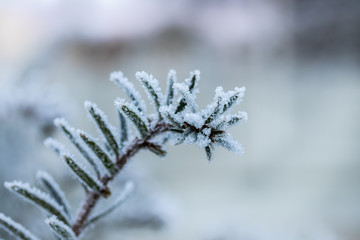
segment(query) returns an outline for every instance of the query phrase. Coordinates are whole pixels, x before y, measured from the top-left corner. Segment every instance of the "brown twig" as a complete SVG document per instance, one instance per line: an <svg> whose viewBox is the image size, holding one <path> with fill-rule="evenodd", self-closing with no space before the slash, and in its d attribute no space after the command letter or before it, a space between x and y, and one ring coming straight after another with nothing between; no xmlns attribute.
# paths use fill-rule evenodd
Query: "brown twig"
<svg viewBox="0 0 360 240"><path fill-rule="evenodd" d="M149 135L145 138L141 138L135 137L131 143L127 147L124 153L120 155L117 159L115 163L117 169L115 174L112 176L105 175L105 176L101 178L101 181L107 189L108 183L114 179L123 168L130 158L143 148L147 148L149 139L150 140L159 134L165 132L171 128L171 126L163 122L158 122L151 130ZM102 193L91 191L86 193L84 201L80 207L74 222L72 228L77 237L81 234L92 211L102 196Z"/></svg>

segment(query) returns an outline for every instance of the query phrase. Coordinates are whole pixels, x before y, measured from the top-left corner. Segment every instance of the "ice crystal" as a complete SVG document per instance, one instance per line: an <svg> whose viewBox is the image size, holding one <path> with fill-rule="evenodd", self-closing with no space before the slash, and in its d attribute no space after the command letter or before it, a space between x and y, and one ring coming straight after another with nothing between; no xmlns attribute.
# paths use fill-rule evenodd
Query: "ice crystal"
<svg viewBox="0 0 360 240"><path fill-rule="evenodd" d="M56 216L51 216L51 217L46 219L45 221L51 228L58 237L63 240L77 240L77 238L71 228L65 224L61 221L56 218Z"/></svg>
<svg viewBox="0 0 360 240"><path fill-rule="evenodd" d="M84 105L88 112L90 117L93 121L97 128L100 134L102 134L106 140L106 141L111 149L117 158L119 155L119 146L114 133L114 128L109 122L107 117L95 104L88 101L87 102L86 100Z"/></svg>
<svg viewBox="0 0 360 240"><path fill-rule="evenodd" d="M138 91L137 91L132 83L128 81L128 80L123 74L121 71L117 71L119 72L115 72L111 73L110 78L111 81L115 83L121 88L122 88L132 101L139 111L143 112L146 110L146 106L144 101Z"/></svg>
<svg viewBox="0 0 360 240"><path fill-rule="evenodd" d="M136 77L140 82L148 95L149 99L153 104L155 109L158 113L159 115L159 119L161 119L161 115L159 111L160 108L163 101L163 96L160 89L158 80L153 77L153 76L146 73L147 72L141 71L143 72L138 72L136 73Z"/></svg>
<svg viewBox="0 0 360 240"><path fill-rule="evenodd" d="M60 206L62 206L65 212L69 218L71 217L70 210L70 206L63 192L60 187L55 181L52 177L51 175L44 171L38 171L36 175L38 181L47 191Z"/></svg>
<svg viewBox="0 0 360 240"><path fill-rule="evenodd" d="M124 115L128 117L129 120L135 125L139 132L142 137L144 137L148 136L149 132L149 121L147 117L135 107L135 105L131 103L127 103L126 101L122 99L118 99L115 103L115 104L118 108Z"/></svg>
<svg viewBox="0 0 360 240"><path fill-rule="evenodd" d="M49 194L45 193L34 187L31 187L28 183L24 183L20 181L14 181L12 182L6 182L5 181L4 186L11 191L22 197L26 200L36 205L47 212L51 214L55 215L60 219L66 223L69 224L69 219L67 215L64 211L64 208L57 203Z"/></svg>

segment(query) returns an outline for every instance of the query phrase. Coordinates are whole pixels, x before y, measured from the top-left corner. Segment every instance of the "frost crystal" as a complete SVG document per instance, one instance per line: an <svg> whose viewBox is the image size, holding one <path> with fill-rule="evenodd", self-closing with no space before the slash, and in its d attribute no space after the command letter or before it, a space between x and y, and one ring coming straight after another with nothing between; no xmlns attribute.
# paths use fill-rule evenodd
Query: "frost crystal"
<svg viewBox="0 0 360 240"><path fill-rule="evenodd" d="M103 190L103 186L101 182L94 177L87 169L78 162L76 161L71 157L63 153L62 157L65 163L73 173L76 178L89 190L92 190L96 192L100 192Z"/></svg>
<svg viewBox="0 0 360 240"><path fill-rule="evenodd" d="M61 221L56 218L56 216L51 216L51 217L46 219L45 221L51 228L58 237L63 240L76 240L77 238L71 228L65 224Z"/></svg>
<svg viewBox="0 0 360 240"><path fill-rule="evenodd" d="M57 217L63 221L68 224L69 220L67 215L64 211L63 207L61 206L53 199L46 193L45 193L34 187L32 187L27 183L23 183L20 181L14 181L12 182L5 182L4 185L6 188L22 197L26 200L31 202L47 212L57 216Z"/></svg>
<svg viewBox="0 0 360 240"><path fill-rule="evenodd" d="M133 84L132 83L128 81L128 79L124 77L122 72L120 71L116 72L111 73L110 78L111 81L115 83L121 88L122 88L129 97L133 102L135 106L139 109L139 111L143 112L146 110L146 106L141 96L135 88Z"/></svg>
<svg viewBox="0 0 360 240"><path fill-rule="evenodd" d="M63 192L59 186L52 177L51 175L44 171L38 171L36 175L38 181L47 191L54 199L58 204L62 206L65 212L68 216L69 218L71 217L70 212L70 206Z"/></svg>
<svg viewBox="0 0 360 240"><path fill-rule="evenodd" d="M209 160L212 159L214 146L221 146L231 151L242 154L242 146L233 140L227 129L241 122L246 122L248 115L244 112L239 112L235 114L230 113L231 108L240 103L244 95L245 87L235 89L230 91L225 91L222 86L216 88L213 102L199 112L196 101L197 85L200 78L200 72L196 70L190 73L190 77L181 82L176 82L176 71L170 70L168 76L168 86L166 99L163 98L158 82L153 76L143 72L137 72L136 77L142 84L156 110L159 115L157 122L164 120L169 126L170 133L165 135L163 142L168 141L173 144L195 144L204 149ZM117 100L116 104L121 112L131 120L143 138L149 136L151 130L156 124L156 119L152 118L151 116L147 117L132 104L127 103L123 100ZM161 156L167 153L157 144L153 145L148 143L148 149ZM179 94L177 102L172 100Z"/></svg>
<svg viewBox="0 0 360 240"><path fill-rule="evenodd" d="M170 106L173 102L174 95L176 94L174 90L173 86L176 82L176 74L175 70L171 69L168 74L168 80L167 87L168 85L167 94L166 105Z"/></svg>
<svg viewBox="0 0 360 240"><path fill-rule="evenodd" d="M152 101L156 111L159 112L161 105L163 101L163 96L161 92L161 88L159 87L159 83L157 79L156 79L151 75L147 74L146 72L142 71L143 72L138 72L136 73L136 77L141 83L143 87L148 95L150 101ZM161 114L159 113L159 119L161 119Z"/></svg>
<svg viewBox="0 0 360 240"><path fill-rule="evenodd" d="M204 149L209 160L211 160L213 155L213 148L217 145L240 154L242 153L242 146L232 139L231 135L227 131L230 127L242 122L247 122L247 115L244 111L237 114L228 113L232 107L240 103L244 95L245 89L244 87L225 92L221 86L216 88L213 102L204 109L200 111L197 110L197 105L195 101L197 89L195 89L200 75L199 71L196 71L191 74L191 78L186 79L184 83L177 83L173 86L182 96L179 100L176 107L172 105L160 108L160 111L166 122L172 125L171 132L168 137L169 143L178 144L184 143L187 144L195 144Z"/></svg>
<svg viewBox="0 0 360 240"><path fill-rule="evenodd" d="M119 146L117 141L116 140L114 132L114 128L110 123L108 120L107 116L96 106L96 104L86 101L84 105L88 112L90 117L93 121L97 128L99 133L103 135L106 140L106 142L111 150L112 150L116 157L118 157L119 153Z"/></svg>
<svg viewBox="0 0 360 240"><path fill-rule="evenodd" d="M115 104L124 115L127 116L130 121L132 121L135 126L138 130L142 137L144 137L148 136L149 132L149 122L142 112L138 111L138 109L132 103L128 103L124 100L122 99L118 99L115 103Z"/></svg>
<svg viewBox="0 0 360 240"><path fill-rule="evenodd" d="M64 145L63 145L56 140L52 138L48 138L44 141L44 145L49 148L53 150L56 154L60 156L63 151L64 153L65 148Z"/></svg>
<svg viewBox="0 0 360 240"><path fill-rule="evenodd" d="M89 163L92 167L98 176L100 176L100 171L94 159L93 154L91 154L88 150L88 149L83 143L76 133L74 128L72 128L64 118L58 118L54 120L55 125L57 126L77 149L82 155Z"/></svg>
<svg viewBox="0 0 360 240"><path fill-rule="evenodd" d="M114 174L116 173L116 169L114 163L111 159L109 155L97 144L95 139L88 134L81 130L77 130L77 134L81 137L84 142L93 152L103 164L105 168L109 171L110 174Z"/></svg>
<svg viewBox="0 0 360 240"><path fill-rule="evenodd" d="M175 85L174 83L174 88L178 90L182 95L184 97L180 100L179 104L181 104L183 101L185 104L184 108L187 109L185 108L189 107L191 112L196 112L197 110L197 105L195 101L196 96L192 93L191 92L188 85L184 83L176 83Z"/></svg>
<svg viewBox="0 0 360 240"><path fill-rule="evenodd" d="M195 70L195 71L190 73L191 78L185 79L185 83L189 86L189 89L191 93L197 93L198 90L195 88L197 85L200 79L200 72L199 70Z"/></svg>

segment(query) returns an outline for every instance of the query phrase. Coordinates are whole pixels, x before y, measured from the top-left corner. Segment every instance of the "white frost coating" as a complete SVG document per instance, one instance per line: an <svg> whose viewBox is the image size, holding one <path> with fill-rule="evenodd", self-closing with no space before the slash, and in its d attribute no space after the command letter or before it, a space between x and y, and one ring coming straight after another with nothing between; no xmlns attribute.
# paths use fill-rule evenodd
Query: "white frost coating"
<svg viewBox="0 0 360 240"><path fill-rule="evenodd" d="M223 87L220 86L215 89L215 95L212 103L207 106L201 113L205 118L211 117L212 119L209 125L213 127L219 126L224 127L229 127L225 123L227 116L223 115L225 111L230 111L231 107L235 106L241 102L245 91L245 87L240 88L236 88L230 91L224 92ZM234 102L234 97L237 97L235 101ZM228 120L230 120L230 116ZM236 115L229 115L232 116Z"/></svg>
<svg viewBox="0 0 360 240"><path fill-rule="evenodd" d="M176 144L176 145L182 143L190 145L195 144L199 147L203 149L211 143L211 139L209 137L211 130L210 128L206 128L198 132L193 132L189 133L189 131L187 131L183 134L176 135L171 138L173 139L170 139L171 143Z"/></svg>
<svg viewBox="0 0 360 240"><path fill-rule="evenodd" d="M143 85L143 81L147 81L152 86L159 96L161 98L163 97L161 93L161 88L159 87L159 83L157 79L153 77L154 76L143 71L142 72L138 72L136 73L136 77ZM150 95L149 98L150 99L151 99Z"/></svg>
<svg viewBox="0 0 360 240"><path fill-rule="evenodd" d="M137 116L145 123L148 128L149 126L149 122L147 118L143 113L144 112L140 112L134 104L132 103L127 102L123 99L118 98L115 102L115 106L119 107L119 110L123 112L124 116L128 117L127 116L123 111L121 108L121 106L125 106L135 113L136 113Z"/></svg>
<svg viewBox="0 0 360 240"><path fill-rule="evenodd" d="M181 143L182 141L183 134L182 133L178 133L174 132L175 133L168 134L168 140L171 145L178 145L180 141Z"/></svg>
<svg viewBox="0 0 360 240"><path fill-rule="evenodd" d="M176 126L178 125L182 125L183 123L183 119L179 114L175 114L175 107L172 105L168 105L170 106L161 106L159 110L163 117L167 122Z"/></svg>
<svg viewBox="0 0 360 240"><path fill-rule="evenodd" d="M87 110L88 111L88 115L90 119L95 125L99 133L100 134L104 136L105 139L106 137L104 133L103 133L95 120L91 115L90 113L90 109L93 108L96 115L102 116L101 117L104 122L106 126L106 128L108 128L113 136L114 136L114 139L118 145L119 143L115 140L119 138L118 137L116 133L116 128L112 125L108 119L107 115L100 109L98 108L96 104L89 101L85 101L84 106Z"/></svg>
<svg viewBox="0 0 360 240"><path fill-rule="evenodd" d="M236 89L225 92L224 91L222 87L217 87L215 91L215 97L214 99L221 97L223 102L221 103L226 104L224 103L229 102L231 96L236 95L234 94L238 95L238 99L237 100L234 104L235 105L239 103L242 99L244 96L246 89L245 87L241 87L241 88L236 87L234 88Z"/></svg>
<svg viewBox="0 0 360 240"><path fill-rule="evenodd" d="M168 86L171 79L172 80L174 84L175 82L176 84L177 79L176 75L176 71L172 69L170 69L168 73L168 77L167 75L168 81Z"/></svg>
<svg viewBox="0 0 360 240"><path fill-rule="evenodd" d="M48 138L44 141L44 145L49 148L56 152L59 155L65 151L65 149L64 145L63 145L59 142L53 138L50 137Z"/></svg>
<svg viewBox="0 0 360 240"><path fill-rule="evenodd" d="M54 120L54 124L59 127L64 126L71 128L68 124L67 120L64 118L55 118Z"/></svg>
<svg viewBox="0 0 360 240"><path fill-rule="evenodd" d="M215 90L215 95L214 99L217 99L217 97L224 93L223 87L221 86L217 86Z"/></svg>
<svg viewBox="0 0 360 240"><path fill-rule="evenodd" d="M69 131L69 135L70 134L72 138L69 140L76 145L77 144L79 144L81 147L81 143L75 134L75 129L69 125L68 121L64 118L56 118L55 120L54 118L54 123L57 127L61 128L65 127L64 128ZM65 134L67 138L68 137L69 139L69 137L66 132ZM63 131L63 129L60 130Z"/></svg>
<svg viewBox="0 0 360 240"><path fill-rule="evenodd" d="M55 125L61 128L63 127L68 130L71 136L71 139L65 132L65 136L73 143L77 150L92 166L96 172L102 170L99 164L98 163L97 158L93 153L88 147L80 138L76 133L76 130L68 124L67 120L63 118L58 118L54 120ZM61 154L65 154L67 152L61 152ZM63 128L62 131L63 133Z"/></svg>
<svg viewBox="0 0 360 240"><path fill-rule="evenodd" d="M67 220L69 220L62 206L61 206L48 194L38 189L39 188L31 187L28 183L24 183L20 181L14 181L12 182L5 182L4 185L7 189L15 193L24 199L25 200L33 203L35 203L28 198L27 198L17 192L17 190L23 189L33 195L42 200L53 207L54 208L59 212L61 213L62 217L63 217ZM42 207L36 204L40 209L44 210Z"/></svg>
<svg viewBox="0 0 360 240"><path fill-rule="evenodd" d="M176 74L175 70L171 69L168 73L167 80L167 95L165 104L167 105L171 105L173 103L176 92L173 86L177 81Z"/></svg>
<svg viewBox="0 0 360 240"><path fill-rule="evenodd" d="M178 90L185 99L187 104L185 108L185 109L190 108L192 112L196 112L198 107L195 101L196 97L196 95L192 93L190 93L189 87L187 84L183 83L175 83L174 86L174 88Z"/></svg>
<svg viewBox="0 0 360 240"><path fill-rule="evenodd" d="M197 134L195 143L201 148L205 148L207 146L211 143L211 141L208 136L206 136L202 134Z"/></svg>
<svg viewBox="0 0 360 240"><path fill-rule="evenodd" d="M153 77L154 76L143 71L141 72L137 72L135 76L140 82L148 96L149 100L152 101L156 111L158 111L164 100L163 101L164 98L161 92L161 88L159 87L159 83L157 79ZM151 91L153 90L154 92Z"/></svg>
<svg viewBox="0 0 360 240"><path fill-rule="evenodd" d="M193 93L196 93L200 90L196 89L196 88L200 79L200 71L198 70L194 70L194 72L190 72L190 78L185 79L185 82L189 87L191 84L193 76L195 76L196 82L195 80L195 85L193 89Z"/></svg>
<svg viewBox="0 0 360 240"><path fill-rule="evenodd" d="M1 227L7 231L15 236L19 236L17 235L19 234L23 235L24 238L22 239L33 240L40 240L36 237L20 224L14 221L9 217L6 216L2 213L0 213L0 227Z"/></svg>
<svg viewBox="0 0 360 240"><path fill-rule="evenodd" d="M115 127L111 125L110 121L108 119L107 115L99 108L98 108L96 104L89 101L85 101L84 104L84 106L87 110L89 114L88 114L92 122L93 121L97 127L99 132L101 132L101 134L103 134L99 128L98 127L95 121L89 112L91 108L93 108L95 113L95 114L99 115L103 119L105 123L107 128L111 130L111 132L115 137L116 135L114 132L116 128Z"/></svg>
<svg viewBox="0 0 360 240"><path fill-rule="evenodd" d="M217 120L211 123L210 126L215 128L218 129L226 130L230 127L236 126L238 124L242 123L246 123L248 120L248 116L247 112L241 111L240 111L236 114L228 114L220 116ZM234 123L231 121L235 120L236 118L236 122Z"/></svg>
<svg viewBox="0 0 360 240"><path fill-rule="evenodd" d="M211 129L212 128L204 128L202 131L203 134L208 137L209 135L210 137Z"/></svg>
<svg viewBox="0 0 360 240"><path fill-rule="evenodd" d="M103 185L83 164L76 160L75 159L73 156L69 156L76 165L84 171L87 175L91 177L94 182L99 186L103 186ZM67 157L65 154L61 156L65 164L69 169L72 174L76 179L90 190L92 190L85 181L78 176L66 162L65 156L66 157Z"/></svg>
<svg viewBox="0 0 360 240"><path fill-rule="evenodd" d="M88 133L81 129L77 129L75 132L76 135L80 137L80 135L83 135L87 138L91 140L97 144L101 149L102 150L105 152L105 150L99 146L101 145L99 144L100 140L99 138L94 137Z"/></svg>
<svg viewBox="0 0 360 240"><path fill-rule="evenodd" d="M114 82L116 84L125 91L125 92L135 104L138 108L143 111L146 111L146 105L144 101L139 93L131 82L129 82L127 78L122 75L124 74L120 71L116 72L111 73L110 77L110 81Z"/></svg>
<svg viewBox="0 0 360 240"><path fill-rule="evenodd" d="M197 134L195 132L191 132L193 133L188 134L185 138L183 142L185 144L191 145L193 144L197 144L196 139L197 141Z"/></svg>
<svg viewBox="0 0 360 240"><path fill-rule="evenodd" d="M61 205L62 203L69 212L70 208L70 205L67 200L64 193L59 186L52 177L51 175L44 171L39 171L36 173L36 177L40 183L41 182L43 185L43 179L49 183L50 183L51 187L55 190L57 195L61 198ZM59 201L58 203L60 204Z"/></svg>
<svg viewBox="0 0 360 240"><path fill-rule="evenodd" d="M248 116L247 112L241 111L240 111L236 114L231 114L225 115L225 121L228 122L233 119L235 118L239 119L236 123L231 125L232 126L236 125L243 122L247 122L248 120Z"/></svg>
<svg viewBox="0 0 360 240"><path fill-rule="evenodd" d="M46 219L45 222L45 223L49 225L56 235L62 239L67 240L76 240L77 238L71 228L69 227L61 221L56 218L56 216L51 216L51 217Z"/></svg>
<svg viewBox="0 0 360 240"><path fill-rule="evenodd" d="M240 155L243 154L243 148L237 141L233 140L231 135L229 134L228 134L224 137L223 137L215 139L215 144L221 146L230 151L232 151Z"/></svg>
<svg viewBox="0 0 360 240"><path fill-rule="evenodd" d="M185 122L199 129L203 126L204 122L204 120L200 114L196 113L185 113L184 116L184 122Z"/></svg>
<svg viewBox="0 0 360 240"><path fill-rule="evenodd" d="M241 87L241 88L236 87L234 90L231 90L227 92L225 92L221 95L223 100L223 104L225 104L230 101L230 97L236 94L239 97L233 105L235 105L239 104L244 96L246 89L245 87Z"/></svg>

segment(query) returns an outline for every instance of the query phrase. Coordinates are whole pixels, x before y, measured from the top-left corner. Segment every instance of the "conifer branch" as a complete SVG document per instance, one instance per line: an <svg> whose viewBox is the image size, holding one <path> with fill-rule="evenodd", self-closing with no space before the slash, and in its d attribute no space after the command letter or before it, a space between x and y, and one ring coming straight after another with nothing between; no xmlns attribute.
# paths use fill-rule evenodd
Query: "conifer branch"
<svg viewBox="0 0 360 240"><path fill-rule="evenodd" d="M247 121L247 115L244 111L236 114L230 114L231 109L242 100L246 88L235 88L235 90L226 92L220 87L216 88L214 101L204 109L199 112L196 102L197 85L200 78L199 70L192 72L189 78L177 84L175 71L171 70L168 75L168 82L166 100L162 94L158 82L153 76L143 72L137 73L136 77L141 82L151 101L154 106L157 116L146 114L144 101L131 83L123 76L122 72L113 73L110 78L125 91L131 101L131 103L119 98L115 102L120 126L119 137L115 133L106 116L95 104L86 101L85 106L91 118L99 130L105 147L100 145L95 139L81 130L76 131L63 119L56 119L55 123L80 153L94 169L96 176L91 173L78 161L70 155L66 153L63 146L53 139L49 139L44 143L54 150L61 158L76 178L85 188L85 197L73 219L70 214L69 205L60 188L50 175L43 172L38 173L38 180L49 194L43 192L26 184L17 181L4 184L7 188L42 208L52 216L45 221L60 239L76 240L87 227L107 215L123 203L133 188L128 184L124 191L112 205L94 215L93 212L100 199L109 197L111 193L109 185L134 155L142 149L146 149L162 157L166 155L165 143L169 142L175 145L182 144L195 144L205 151L208 160L213 159L214 146L220 146L231 151L242 153L242 146L234 140L229 132L229 128L239 123ZM38 239L19 225L0 213L0 225L21 239L35 240ZM131 135L127 121L128 119L139 134ZM107 169L107 173L103 173L103 169ZM100 161L103 166L97 165ZM173 100L177 97L178 101Z"/></svg>

